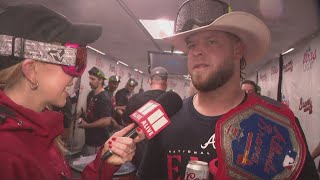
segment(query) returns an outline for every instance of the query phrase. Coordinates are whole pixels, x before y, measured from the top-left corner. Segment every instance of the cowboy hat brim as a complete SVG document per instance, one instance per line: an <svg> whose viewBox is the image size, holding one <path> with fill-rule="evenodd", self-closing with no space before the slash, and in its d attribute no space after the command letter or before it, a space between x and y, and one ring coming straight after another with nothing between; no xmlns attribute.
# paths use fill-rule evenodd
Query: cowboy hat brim
<svg viewBox="0 0 320 180"><path fill-rule="evenodd" d="M175 34L175 35L163 38L168 41L178 50L180 50L186 53L188 49L185 41L188 36L197 32L203 31L214 30L228 32L233 34L239 37L243 41L246 46L246 50L244 56L247 63L252 63L262 59L268 49L271 42L271 37L270 32L268 28L265 23L255 16L251 14L244 12L230 12L218 18L213 22L209 25L200 27L187 31Z"/></svg>

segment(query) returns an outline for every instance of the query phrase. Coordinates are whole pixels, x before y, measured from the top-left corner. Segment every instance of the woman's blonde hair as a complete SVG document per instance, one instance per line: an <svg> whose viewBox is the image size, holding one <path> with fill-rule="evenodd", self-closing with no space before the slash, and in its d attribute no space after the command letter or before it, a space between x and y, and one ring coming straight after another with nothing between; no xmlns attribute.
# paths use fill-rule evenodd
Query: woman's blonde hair
<svg viewBox="0 0 320 180"><path fill-rule="evenodd" d="M22 63L19 63L2 70L0 70L0 86L2 89L7 88L11 88L13 86L23 78L21 77L24 77L22 70Z"/></svg>

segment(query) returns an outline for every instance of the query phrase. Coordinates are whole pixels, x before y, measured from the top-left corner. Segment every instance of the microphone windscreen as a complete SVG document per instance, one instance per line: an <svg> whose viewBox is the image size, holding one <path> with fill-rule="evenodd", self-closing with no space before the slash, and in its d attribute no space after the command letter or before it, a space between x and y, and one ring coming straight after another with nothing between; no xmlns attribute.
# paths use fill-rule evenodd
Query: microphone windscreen
<svg viewBox="0 0 320 180"><path fill-rule="evenodd" d="M160 104L166 113L168 117L170 117L179 111L179 109L181 109L183 103L181 97L176 93L172 91L167 91L159 96L155 101Z"/></svg>

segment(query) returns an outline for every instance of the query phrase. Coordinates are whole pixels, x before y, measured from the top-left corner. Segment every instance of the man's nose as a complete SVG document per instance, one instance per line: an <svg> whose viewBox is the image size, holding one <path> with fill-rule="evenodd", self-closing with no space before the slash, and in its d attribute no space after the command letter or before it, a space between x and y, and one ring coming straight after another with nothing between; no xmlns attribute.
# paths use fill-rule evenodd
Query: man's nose
<svg viewBox="0 0 320 180"><path fill-rule="evenodd" d="M198 45L194 47L193 51L193 55L195 56L199 56L203 55L204 51L203 53L203 48L200 46L202 45Z"/></svg>

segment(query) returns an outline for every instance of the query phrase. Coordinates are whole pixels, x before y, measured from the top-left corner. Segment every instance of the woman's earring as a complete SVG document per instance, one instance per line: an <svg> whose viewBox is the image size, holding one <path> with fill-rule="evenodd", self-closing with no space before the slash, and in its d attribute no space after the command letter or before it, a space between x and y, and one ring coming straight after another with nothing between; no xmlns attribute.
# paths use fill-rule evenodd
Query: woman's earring
<svg viewBox="0 0 320 180"><path fill-rule="evenodd" d="M31 90L36 90L38 88L39 84L38 82L34 83L30 82L30 86Z"/></svg>

